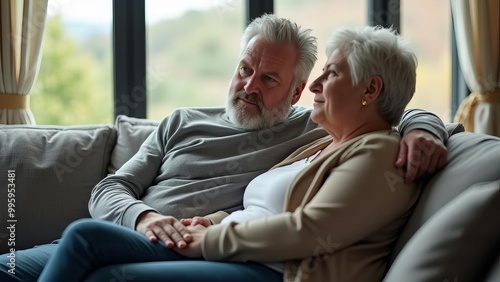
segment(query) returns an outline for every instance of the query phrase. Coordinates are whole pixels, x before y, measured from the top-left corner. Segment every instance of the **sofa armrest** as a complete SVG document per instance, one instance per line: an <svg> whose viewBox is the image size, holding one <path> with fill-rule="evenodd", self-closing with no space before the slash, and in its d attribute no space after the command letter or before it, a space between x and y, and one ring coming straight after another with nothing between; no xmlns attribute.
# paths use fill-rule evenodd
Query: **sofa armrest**
<svg viewBox="0 0 500 282"><path fill-rule="evenodd" d="M450 203L477 185L484 183L494 182L498 183L500 175L500 138L494 136L476 133L460 132L451 135L447 143L448 152L447 165L440 171L427 180L422 182L423 188L421 196L415 206L414 210L396 243L392 253L390 271L397 271L397 267L395 260L402 260L400 255L408 251L409 246L414 238L424 236L419 235L427 224L442 210L447 208ZM437 260L429 251L429 256L414 257L410 258L410 264L431 267L437 264ZM448 240L439 246L440 250L458 248L466 251L464 242ZM467 248L473 248L477 244L486 243L481 241L483 238L479 237L475 239L467 238ZM419 240L421 245L414 249L429 250L429 245L433 241ZM462 265L458 268L463 274L465 270L476 271L471 267ZM483 224L485 234L493 229L494 225ZM435 277L435 279L421 281L442 281L446 279L453 280L453 277L441 278ZM500 204L491 208L496 211L497 216L500 212ZM445 222L434 223L435 228L439 228L440 223L446 224ZM465 277L459 277L460 281L466 281ZM463 263L467 264L470 260L463 259ZM474 257L478 261L485 257ZM409 257L405 255L407 263ZM443 272L433 272L438 274Z"/></svg>
<svg viewBox="0 0 500 282"><path fill-rule="evenodd" d="M383 281L388 282L413 281L484 281L499 252L500 225L498 223L498 215L500 211L500 180L473 185L438 211L420 228L406 245L392 265Z"/></svg>

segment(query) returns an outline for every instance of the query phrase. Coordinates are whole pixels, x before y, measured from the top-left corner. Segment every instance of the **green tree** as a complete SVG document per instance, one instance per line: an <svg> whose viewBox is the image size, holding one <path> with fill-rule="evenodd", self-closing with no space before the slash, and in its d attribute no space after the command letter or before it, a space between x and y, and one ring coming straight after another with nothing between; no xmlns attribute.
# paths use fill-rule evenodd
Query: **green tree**
<svg viewBox="0 0 500 282"><path fill-rule="evenodd" d="M185 107L224 106L228 84L234 72L239 54L239 39L244 29L243 10L243 1L227 2L220 1L219 5L206 10L190 10L176 18L166 19L148 27L147 33L148 63L150 70L156 70L157 73L148 73L148 117L154 119L161 119L167 115L176 108Z"/></svg>
<svg viewBox="0 0 500 282"><path fill-rule="evenodd" d="M108 63L97 61L88 50L83 48L65 32L60 14L49 18L47 23L44 40L43 52L39 74L32 91L31 105L37 124L48 124L67 125L99 123L111 124L113 119L112 92L111 83L106 83L106 79L110 79L111 68Z"/></svg>

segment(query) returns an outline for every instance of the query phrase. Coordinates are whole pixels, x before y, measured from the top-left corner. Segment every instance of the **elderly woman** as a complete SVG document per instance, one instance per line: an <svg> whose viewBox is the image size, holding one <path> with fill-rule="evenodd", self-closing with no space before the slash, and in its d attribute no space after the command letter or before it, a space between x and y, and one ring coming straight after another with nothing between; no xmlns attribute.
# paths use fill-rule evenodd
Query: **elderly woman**
<svg viewBox="0 0 500 282"><path fill-rule="evenodd" d="M406 40L389 29L370 27L338 29L327 44L328 59L321 74L309 87L314 94L314 108L311 118L328 132L328 136L299 149L271 170L255 178L247 187L244 197L245 209L228 214L224 212L183 220L194 237L187 247L170 249L160 244L150 244L145 237L132 231L124 233L121 227L98 221L85 221L74 224L65 232L62 244L42 274L40 281L77 281L101 267L123 277L127 275L127 262L160 261L165 264L165 274L161 277L140 277L149 281L156 279L171 281L197 279L214 281L218 264L238 265L243 263L261 265L257 271L246 273L248 280L261 279L268 281L381 281L391 248L419 195L419 189L406 183L394 163L397 156L401 137L394 129L415 90L416 70L417 61ZM107 236L108 243L95 247L90 242L92 236ZM213 264L212 273L208 269L197 266ZM129 267L146 267L136 263ZM112 264L121 264L120 268L114 268ZM235 266L234 272L243 271Z"/></svg>

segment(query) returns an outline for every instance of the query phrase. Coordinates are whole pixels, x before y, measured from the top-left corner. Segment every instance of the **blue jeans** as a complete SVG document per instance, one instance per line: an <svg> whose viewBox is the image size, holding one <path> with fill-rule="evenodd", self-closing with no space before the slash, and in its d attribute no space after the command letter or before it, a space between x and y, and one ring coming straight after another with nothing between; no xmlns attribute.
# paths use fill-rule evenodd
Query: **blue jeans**
<svg viewBox="0 0 500 282"><path fill-rule="evenodd" d="M282 274L258 263L220 262L206 261L202 259L195 260L185 257L159 243L152 243L143 235L130 229L107 222L97 220L83 219L71 224L65 231L57 249L42 272L39 281L146 281L150 282L159 281L282 281Z"/></svg>
<svg viewBox="0 0 500 282"><path fill-rule="evenodd" d="M15 267L13 270L14 273L10 273L9 270L12 270L9 264L9 254L4 254L0 255L0 282L36 282L39 276L47 262L57 249L59 240L57 240L49 244L45 244L29 249L17 251L15 253Z"/></svg>

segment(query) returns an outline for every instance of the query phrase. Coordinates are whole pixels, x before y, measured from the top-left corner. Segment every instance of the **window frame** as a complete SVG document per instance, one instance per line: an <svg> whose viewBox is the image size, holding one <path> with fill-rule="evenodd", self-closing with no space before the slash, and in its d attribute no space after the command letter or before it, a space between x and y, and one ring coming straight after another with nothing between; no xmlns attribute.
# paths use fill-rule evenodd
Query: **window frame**
<svg viewBox="0 0 500 282"><path fill-rule="evenodd" d="M113 57L114 91L114 120L119 115L125 115L140 118L147 118L147 112L146 57L146 34L145 11L145 0L113 0Z"/></svg>
<svg viewBox="0 0 500 282"><path fill-rule="evenodd" d="M146 51L145 0L113 0L113 54L114 92L114 117L122 114L139 118L147 118ZM400 32L400 0L367 0L368 9L367 16L367 23L371 25L391 26ZM458 55L456 51L456 43L452 19L451 25L452 39L452 75L451 112L452 118L459 105L469 93L458 63ZM249 24L251 20L265 13L274 13L274 0L246 0L245 11L245 24Z"/></svg>

